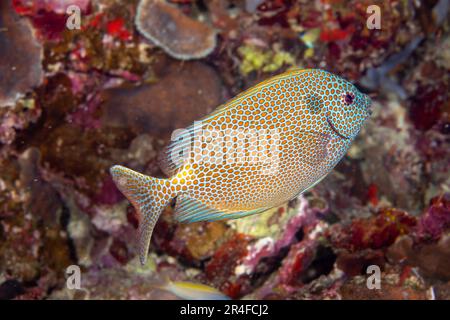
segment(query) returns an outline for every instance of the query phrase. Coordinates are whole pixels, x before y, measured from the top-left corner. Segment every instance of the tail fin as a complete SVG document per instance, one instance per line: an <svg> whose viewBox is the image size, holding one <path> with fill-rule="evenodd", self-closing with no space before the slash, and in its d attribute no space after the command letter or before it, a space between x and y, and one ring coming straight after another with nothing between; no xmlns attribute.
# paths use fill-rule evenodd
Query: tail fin
<svg viewBox="0 0 450 320"><path fill-rule="evenodd" d="M139 226L139 247L140 261L143 266L146 262L151 238L154 227L159 217L163 210L168 204L172 198L169 193L163 192L168 189L163 187L166 180L151 177L144 175L122 166L117 165L110 168L110 172L116 185L132 204L138 213L140 219Z"/></svg>

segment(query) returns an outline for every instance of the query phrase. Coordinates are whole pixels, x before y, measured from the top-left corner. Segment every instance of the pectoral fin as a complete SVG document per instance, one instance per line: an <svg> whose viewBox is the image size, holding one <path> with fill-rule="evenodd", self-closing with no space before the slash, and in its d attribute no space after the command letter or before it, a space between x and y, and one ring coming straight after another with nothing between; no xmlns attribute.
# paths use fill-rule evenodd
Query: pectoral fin
<svg viewBox="0 0 450 320"><path fill-rule="evenodd" d="M317 132L312 132L300 131L296 133L295 139L296 138L295 147L299 150L300 154L299 156L301 161L306 163L313 168L317 167L320 164L327 158L328 154L328 146L331 140L330 135Z"/></svg>

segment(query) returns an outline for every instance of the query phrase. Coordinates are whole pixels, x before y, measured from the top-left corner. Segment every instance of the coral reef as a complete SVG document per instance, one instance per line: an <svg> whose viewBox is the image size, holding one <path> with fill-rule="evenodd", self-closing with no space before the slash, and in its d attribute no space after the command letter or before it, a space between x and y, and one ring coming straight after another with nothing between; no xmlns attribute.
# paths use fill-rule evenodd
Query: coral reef
<svg viewBox="0 0 450 320"><path fill-rule="evenodd" d="M373 1L210 0L158 0L108 1L102 0L40 1L0 1L0 256L0 299L176 299L172 294L157 289L155 284L165 278L208 284L237 299L450 299L450 108L449 99L450 73L448 1L385 1L379 4L382 14L382 30L367 29L367 8ZM139 223L136 213L114 185L107 170L114 164L121 164L150 175L164 177L165 169L158 161L174 130L183 128L206 115L228 99L255 84L289 68L324 68L348 79L373 96L373 114L340 164L321 183L291 202L258 215L231 221L179 224L173 220L173 204L167 208L156 225L146 266L138 264L136 230ZM81 269L82 288L73 290L66 286L66 267L77 264ZM80 29L67 29L67 5L78 5L82 16ZM367 288L367 267L375 264L381 271L381 290Z"/></svg>

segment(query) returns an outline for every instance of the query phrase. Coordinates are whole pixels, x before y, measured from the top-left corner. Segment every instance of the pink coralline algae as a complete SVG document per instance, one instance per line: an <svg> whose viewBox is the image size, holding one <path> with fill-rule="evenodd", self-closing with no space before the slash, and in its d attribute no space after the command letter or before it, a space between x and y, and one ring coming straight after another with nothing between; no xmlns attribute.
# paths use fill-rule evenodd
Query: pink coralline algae
<svg viewBox="0 0 450 320"><path fill-rule="evenodd" d="M80 14L88 14L91 10L90 0L65 0L61 1L49 0L12 0L15 11L22 16L29 17L33 25L36 29L40 37L49 40L59 40L62 38L62 34L66 29L66 23L69 16L67 13L67 8L72 5L73 5L80 9Z"/></svg>
<svg viewBox="0 0 450 320"><path fill-rule="evenodd" d="M51 0L37 0L33 1L23 0L12 0L15 11L22 16L29 17L33 25L38 31L40 37L50 40L59 40L62 38L62 34L66 29L66 23L68 18L67 9L69 6L73 5L80 9L80 14L86 14L90 13L91 7L90 0L74 0L76 1L68 0L59 1Z"/></svg>
<svg viewBox="0 0 450 320"><path fill-rule="evenodd" d="M237 281L233 281L233 277L229 277L234 274L235 269L245 256L248 251L247 247L250 240L250 237L241 234L237 234L221 245L211 259L206 265L205 272L206 278L219 286L225 294L233 298L240 296L241 284Z"/></svg>
<svg viewBox="0 0 450 320"><path fill-rule="evenodd" d="M439 239L446 231L450 229L450 194L445 194L434 198L430 201L430 205L426 212L422 215L418 223L418 227L417 232L418 238L422 241L435 241Z"/></svg>
<svg viewBox="0 0 450 320"><path fill-rule="evenodd" d="M85 13L90 10L90 0L12 0L15 10L20 14L32 14L37 12L41 10L53 11L59 14L66 13L67 7L74 5L80 8Z"/></svg>
<svg viewBox="0 0 450 320"><path fill-rule="evenodd" d="M287 208L295 213L286 221L282 232L281 232L275 237L270 236L258 239L259 240L249 245L249 252L245 257L241 266L244 273L248 273L257 272L257 269L263 264L265 260L276 257L282 250L284 250L297 241L298 233L303 227L308 228L313 228L317 225L316 215L321 213L317 208L310 208L305 198L300 197L299 205L294 210ZM285 206L278 209L278 214L287 214ZM277 213L276 213L271 218L277 217ZM268 219L267 223L270 224L272 221ZM275 221L272 223L278 223L281 221Z"/></svg>
<svg viewBox="0 0 450 320"><path fill-rule="evenodd" d="M303 241L298 243L291 246L290 250L286 258L284 259L279 271L280 283L287 285L295 285L297 281L300 281L300 276L305 273L308 267L311 263L314 257L315 253L316 245L314 241Z"/></svg>

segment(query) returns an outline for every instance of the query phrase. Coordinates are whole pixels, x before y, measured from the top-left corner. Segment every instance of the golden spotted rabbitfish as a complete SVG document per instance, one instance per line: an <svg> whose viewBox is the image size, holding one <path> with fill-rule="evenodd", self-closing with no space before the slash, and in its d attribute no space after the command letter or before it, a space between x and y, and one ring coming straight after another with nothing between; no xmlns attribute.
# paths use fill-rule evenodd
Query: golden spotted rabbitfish
<svg viewBox="0 0 450 320"><path fill-rule="evenodd" d="M370 98L357 90L355 86L338 76L319 69L305 69L286 72L263 82L237 96L200 121L196 122L186 129L176 131L164 157L163 165L171 178L163 179L149 177L118 165L112 167L110 171L116 184L138 211L140 218L139 238L141 263L145 263L154 226L164 208L176 197L175 218L180 222L214 221L224 219L234 219L262 212L282 204L312 187L325 177L345 154L351 143L370 114Z"/></svg>

